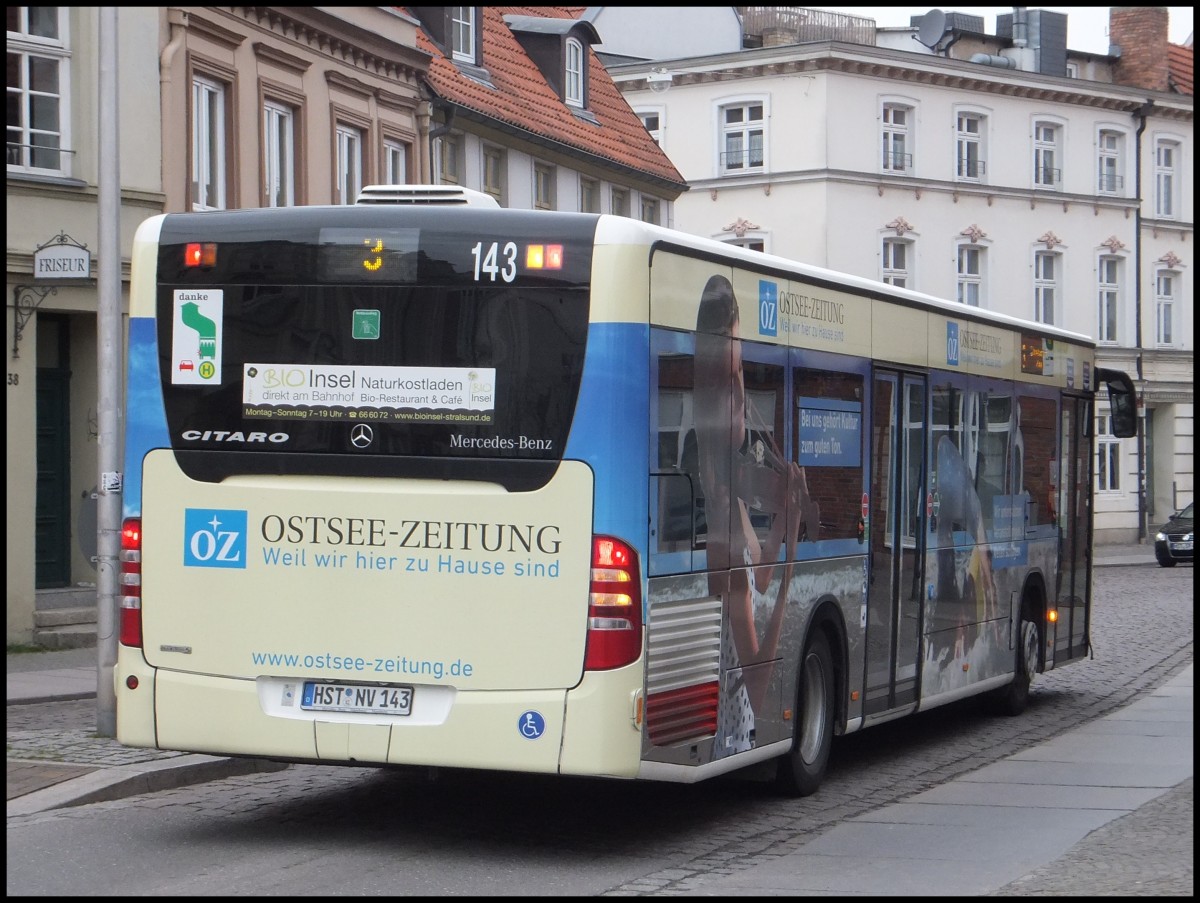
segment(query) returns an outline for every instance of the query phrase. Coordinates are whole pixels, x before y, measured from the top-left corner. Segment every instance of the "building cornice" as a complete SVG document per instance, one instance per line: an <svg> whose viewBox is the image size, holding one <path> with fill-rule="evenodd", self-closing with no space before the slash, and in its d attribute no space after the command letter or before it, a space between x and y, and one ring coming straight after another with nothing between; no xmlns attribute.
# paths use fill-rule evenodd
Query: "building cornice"
<svg viewBox="0 0 1200 903"><path fill-rule="evenodd" d="M988 67L982 64L868 46L825 41L806 44L744 50L729 54L613 65L608 69L622 93L648 90L647 77L652 67L670 72L675 85L711 84L736 80L831 72L962 91L966 93L998 95L1045 103L1056 103L1090 107L1130 115L1143 107L1148 99L1154 100L1154 117L1184 122L1193 120L1193 97L1125 86Z"/></svg>
<svg viewBox="0 0 1200 903"><path fill-rule="evenodd" d="M430 56L412 46L398 43L316 7L229 7L222 10L225 15L238 19L255 29L291 43L309 53L327 58L341 66L350 66L367 74L406 83L414 82L428 71ZM194 27L199 18L189 10L189 28ZM206 32L216 26L206 21L202 30ZM379 15L386 14L382 7Z"/></svg>

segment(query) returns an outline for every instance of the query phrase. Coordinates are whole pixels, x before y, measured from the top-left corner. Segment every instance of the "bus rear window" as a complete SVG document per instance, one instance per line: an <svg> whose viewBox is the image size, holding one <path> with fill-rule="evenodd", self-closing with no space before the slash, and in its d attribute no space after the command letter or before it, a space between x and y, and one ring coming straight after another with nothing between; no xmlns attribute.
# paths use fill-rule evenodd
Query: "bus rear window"
<svg viewBox="0 0 1200 903"><path fill-rule="evenodd" d="M300 285L225 283L213 288L160 284L158 330L165 403L173 447L196 449L557 460L566 443L580 383L588 328L588 296L585 288L516 284L502 287L449 285Z"/></svg>

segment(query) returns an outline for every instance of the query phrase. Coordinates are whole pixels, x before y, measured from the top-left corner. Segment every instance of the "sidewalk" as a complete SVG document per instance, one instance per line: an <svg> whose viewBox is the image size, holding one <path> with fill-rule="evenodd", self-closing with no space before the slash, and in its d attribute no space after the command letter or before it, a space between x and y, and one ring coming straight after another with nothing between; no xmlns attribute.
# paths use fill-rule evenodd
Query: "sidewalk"
<svg viewBox="0 0 1200 903"><path fill-rule="evenodd" d="M1085 838L1094 843L1108 829L1119 831L1113 849L1142 851L1133 864L1147 882L1168 883L1154 893L1191 895L1192 880L1193 685L1191 664L1162 687L1111 715L925 793L845 823L749 870L706 879L693 890L701 895L882 894L926 893L935 886L940 894L1038 894L1037 884L1001 891L1006 884L1030 875L1030 881L1062 880L1061 858ZM37 723L8 731L7 810L9 817L173 788L242 774L286 768L277 763L121 747L114 739L95 737L94 720L84 729ZM36 723L37 703L94 699L96 690L96 649L8 655L7 706L24 707ZM1156 566L1152 545L1098 546L1095 566ZM1079 881L1097 877L1116 860L1111 853L1081 867ZM1174 844L1185 836L1188 852L1182 862ZM1075 734L1086 734L1092 742L1071 742ZM1068 884L1055 893L1075 894ZM1038 870L1055 863L1040 880Z"/></svg>

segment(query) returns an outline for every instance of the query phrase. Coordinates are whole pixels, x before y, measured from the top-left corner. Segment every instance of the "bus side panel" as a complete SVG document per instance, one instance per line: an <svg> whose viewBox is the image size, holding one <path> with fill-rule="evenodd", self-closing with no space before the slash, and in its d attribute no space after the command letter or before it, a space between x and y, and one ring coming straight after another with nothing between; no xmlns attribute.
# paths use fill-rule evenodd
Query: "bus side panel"
<svg viewBox="0 0 1200 903"><path fill-rule="evenodd" d="M165 416L161 382L156 378L146 378L145 374L158 374L158 351L156 321L151 317L131 317L129 323L125 453L127 462L139 462L148 449L169 447L170 439ZM122 490L123 513L125 517L135 517L141 514L142 484L141 467L127 465Z"/></svg>
<svg viewBox="0 0 1200 903"><path fill-rule="evenodd" d="M643 576L646 570L647 507L645 475L649 468L649 330L645 324L617 323L594 323L589 327L588 350L575 416L564 457L587 462L595 475L594 532L614 535L634 545L641 556Z"/></svg>
<svg viewBox="0 0 1200 903"><path fill-rule="evenodd" d="M856 557L796 561L788 586L786 611L777 653L772 659L745 663L737 660L731 632L724 575L720 572L656 578L651 584L647 679L647 726L643 760L680 765L698 766L791 737L796 725L796 686L801 655L818 605L830 599L838 612L833 622L847 635L845 671L848 677L847 692L861 692L864 650L859 622L863 601L864 559ZM758 635L764 635L779 588L778 576L761 592L754 592L754 614ZM766 670L768 687L757 709L747 695L746 678L751 668ZM861 715L861 703L851 704L849 717ZM701 694L706 684L716 687L716 695ZM803 553L820 554L817 548L802 547ZM834 651L840 657L842 648L839 642ZM708 708L697 707L702 697Z"/></svg>

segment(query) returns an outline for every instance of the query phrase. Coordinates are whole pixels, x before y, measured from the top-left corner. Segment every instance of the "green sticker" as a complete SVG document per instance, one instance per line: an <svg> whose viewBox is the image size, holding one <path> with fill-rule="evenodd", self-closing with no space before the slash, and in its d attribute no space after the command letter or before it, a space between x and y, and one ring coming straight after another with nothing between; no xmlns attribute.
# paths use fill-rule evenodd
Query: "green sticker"
<svg viewBox="0 0 1200 903"><path fill-rule="evenodd" d="M357 309L353 311L352 334L354 339L374 340L380 338L380 310Z"/></svg>

